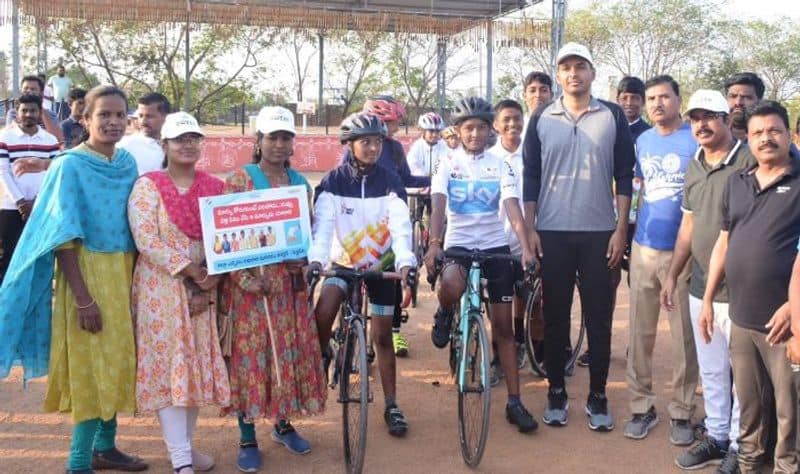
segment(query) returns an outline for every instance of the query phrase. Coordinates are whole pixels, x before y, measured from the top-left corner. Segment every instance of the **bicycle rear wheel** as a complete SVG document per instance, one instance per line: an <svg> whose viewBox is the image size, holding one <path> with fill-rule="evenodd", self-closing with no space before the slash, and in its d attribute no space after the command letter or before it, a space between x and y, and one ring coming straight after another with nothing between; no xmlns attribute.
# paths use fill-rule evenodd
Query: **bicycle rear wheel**
<svg viewBox="0 0 800 474"><path fill-rule="evenodd" d="M478 311L468 313L468 330L466 339L462 343L461 356L464 360L463 386L459 386L458 400L459 434L462 456L467 465L474 467L479 464L483 454L488 436L491 395L489 379L489 369L490 357L488 340L482 318Z"/></svg>
<svg viewBox="0 0 800 474"><path fill-rule="evenodd" d="M340 397L342 408L343 437L345 462L348 473L361 473L366 449L369 394L367 352L364 327L360 319L352 319L345 343L344 359L341 370Z"/></svg>
<svg viewBox="0 0 800 474"><path fill-rule="evenodd" d="M538 295L536 291L530 291L527 297L526 301L524 323L524 330L527 354L531 364L531 368L535 375L543 378L546 377L546 370L544 364L544 325L542 317L541 293L539 289Z"/></svg>

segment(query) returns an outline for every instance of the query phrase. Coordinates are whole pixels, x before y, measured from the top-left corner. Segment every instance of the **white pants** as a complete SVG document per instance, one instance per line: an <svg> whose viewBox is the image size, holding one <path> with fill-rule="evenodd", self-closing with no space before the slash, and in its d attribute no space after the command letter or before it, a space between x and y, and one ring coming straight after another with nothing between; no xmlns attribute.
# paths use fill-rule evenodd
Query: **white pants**
<svg viewBox="0 0 800 474"><path fill-rule="evenodd" d="M705 424L709 436L718 441L730 439L730 449L737 449L737 440L739 433L739 404L732 384L729 347L731 328L728 303L713 303L714 317L713 333L710 344L705 343L699 329L698 321L703 301L691 295L689 296L690 312L702 385L706 417Z"/></svg>
<svg viewBox="0 0 800 474"><path fill-rule="evenodd" d="M199 411L199 407L181 407L171 406L158 410L157 414L161 425L163 435L170 457L173 468L177 468L189 465L192 465L192 446L191 442Z"/></svg>

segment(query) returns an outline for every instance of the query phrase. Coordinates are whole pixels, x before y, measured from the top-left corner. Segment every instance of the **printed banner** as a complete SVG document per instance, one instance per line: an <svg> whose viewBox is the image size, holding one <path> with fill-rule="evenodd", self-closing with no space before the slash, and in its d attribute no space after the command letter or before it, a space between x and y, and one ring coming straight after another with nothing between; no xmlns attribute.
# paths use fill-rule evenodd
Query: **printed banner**
<svg viewBox="0 0 800 474"><path fill-rule="evenodd" d="M206 260L210 274L217 274L306 257L311 238L307 190L305 186L286 187L201 198L200 207Z"/></svg>

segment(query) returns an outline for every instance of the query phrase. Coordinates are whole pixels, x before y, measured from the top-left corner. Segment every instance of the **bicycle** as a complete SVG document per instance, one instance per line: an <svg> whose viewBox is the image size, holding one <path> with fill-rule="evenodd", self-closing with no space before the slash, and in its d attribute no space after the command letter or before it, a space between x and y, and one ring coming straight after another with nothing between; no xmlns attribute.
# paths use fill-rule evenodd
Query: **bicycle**
<svg viewBox="0 0 800 474"><path fill-rule="evenodd" d="M459 440L463 459L468 466L475 467L479 464L483 454L488 436L491 398L489 367L491 359L490 348L483 318L484 311L489 309L482 309L482 303L488 303L484 297L487 281L482 276L482 263L492 259L516 260L514 256L509 255L488 253L475 249L468 251L451 250L444 250L444 258L466 259L471 261L464 292L461 297L459 308L455 315L451 331L450 352L450 366L457 382ZM443 261L441 257L436 264L437 270L430 281L433 288ZM474 403L475 413L470 412L472 395L477 395L477 403Z"/></svg>
<svg viewBox="0 0 800 474"><path fill-rule="evenodd" d="M429 232L425 227L423 222L424 212L424 206L421 201L430 197L430 193L410 192L408 194L411 217L412 229L412 250L418 262L422 262L428 249L428 242ZM411 290L411 304L412 308L417 308L418 282Z"/></svg>
<svg viewBox="0 0 800 474"><path fill-rule="evenodd" d="M526 348L532 371L536 375L543 378L547 377L544 358L544 342L542 311L542 282L539 274L527 273L522 285L527 291L525 306L524 329ZM585 323L586 318L584 308L582 307L577 323L574 316L570 315L571 320L570 324L571 332L570 341L576 341L567 348L567 359L565 363L565 374L573 375L576 361L580 354L586 332ZM580 288L580 281L576 278L576 285Z"/></svg>
<svg viewBox="0 0 800 474"><path fill-rule="evenodd" d="M401 274L395 272L361 271L344 268L335 268L330 270L323 270L314 273L314 280L310 286L309 299L313 298L314 290L320 276L342 278L347 284L347 296L341 307L338 325L333 332L332 340L335 346L333 372L328 379L331 390L339 387L337 402L342 404L343 447L346 468L349 473L362 473L367 437L368 405L372 400L369 385L367 353L367 323L368 319L363 310L364 281L382 279L401 280Z"/></svg>

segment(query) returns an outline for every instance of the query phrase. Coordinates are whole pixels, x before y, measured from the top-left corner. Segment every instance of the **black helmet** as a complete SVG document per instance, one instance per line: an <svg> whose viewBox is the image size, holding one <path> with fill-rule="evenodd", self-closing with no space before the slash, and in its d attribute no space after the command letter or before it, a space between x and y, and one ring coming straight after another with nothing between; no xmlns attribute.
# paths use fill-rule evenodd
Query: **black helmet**
<svg viewBox="0 0 800 474"><path fill-rule="evenodd" d="M479 97L466 97L455 104L451 118L454 125L459 125L465 121L472 118L482 119L491 125L494 119L494 112L490 103Z"/></svg>
<svg viewBox="0 0 800 474"><path fill-rule="evenodd" d="M344 119L340 126L340 131L339 135L340 141L343 144L364 136L379 135L385 138L389 135L385 124L376 116L364 113L354 113Z"/></svg>

